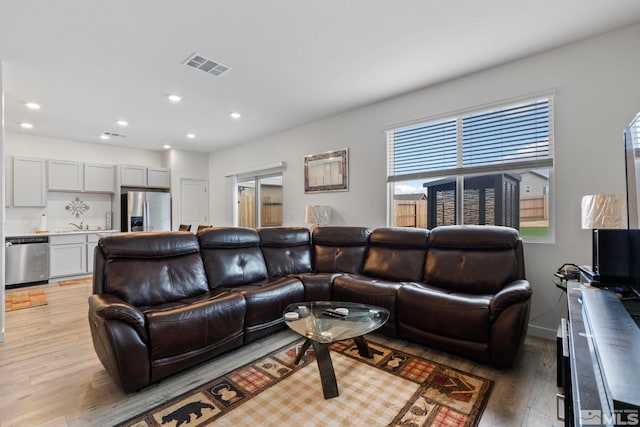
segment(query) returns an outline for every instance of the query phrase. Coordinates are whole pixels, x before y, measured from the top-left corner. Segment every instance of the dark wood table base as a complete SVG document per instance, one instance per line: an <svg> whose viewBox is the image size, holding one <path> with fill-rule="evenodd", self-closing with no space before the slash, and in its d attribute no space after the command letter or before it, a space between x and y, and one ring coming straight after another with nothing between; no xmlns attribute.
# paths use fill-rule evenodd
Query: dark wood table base
<svg viewBox="0 0 640 427"><path fill-rule="evenodd" d="M300 361L310 346L312 345L315 353L321 380L323 390L324 398L329 399L339 396L338 388L335 376L335 373L330 355L329 348L332 343L320 343L314 340L307 338L296 358L295 362L296 366ZM371 359L373 355L363 335L353 339L358 349L360 356Z"/></svg>

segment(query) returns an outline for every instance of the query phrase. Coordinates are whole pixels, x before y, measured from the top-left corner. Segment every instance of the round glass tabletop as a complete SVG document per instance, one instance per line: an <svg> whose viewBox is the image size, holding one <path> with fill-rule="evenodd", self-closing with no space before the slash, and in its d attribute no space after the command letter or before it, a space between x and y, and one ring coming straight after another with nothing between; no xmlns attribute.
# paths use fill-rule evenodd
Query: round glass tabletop
<svg viewBox="0 0 640 427"><path fill-rule="evenodd" d="M333 301L316 301L291 304L285 308L283 315L285 323L293 330L302 336L320 343L329 343L358 337L374 331L383 325L389 319L389 311L383 308L364 304Z"/></svg>

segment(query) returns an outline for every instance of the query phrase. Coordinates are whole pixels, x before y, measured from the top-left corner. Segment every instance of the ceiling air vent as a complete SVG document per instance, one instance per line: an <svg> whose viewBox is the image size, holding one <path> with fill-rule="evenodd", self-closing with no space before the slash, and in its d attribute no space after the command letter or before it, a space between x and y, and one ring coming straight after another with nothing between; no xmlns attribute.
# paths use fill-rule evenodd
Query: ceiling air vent
<svg viewBox="0 0 640 427"><path fill-rule="evenodd" d="M230 70L230 67L224 65L212 60L206 58L194 53L186 59L183 63L189 66L203 71L213 75L217 77Z"/></svg>
<svg viewBox="0 0 640 427"><path fill-rule="evenodd" d="M102 134L103 135L110 137L115 137L113 138L120 137L126 137L126 135L122 134L105 131L103 131Z"/></svg>

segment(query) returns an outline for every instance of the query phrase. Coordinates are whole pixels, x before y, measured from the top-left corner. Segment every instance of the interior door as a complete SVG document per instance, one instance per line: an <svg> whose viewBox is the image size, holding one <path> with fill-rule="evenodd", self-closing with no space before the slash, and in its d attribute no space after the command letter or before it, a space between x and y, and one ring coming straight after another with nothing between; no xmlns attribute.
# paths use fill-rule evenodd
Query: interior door
<svg viewBox="0 0 640 427"><path fill-rule="evenodd" d="M188 179L181 179L180 206L180 224L191 224L191 230L197 230L198 225L210 225L208 222L208 203L206 182L204 180Z"/></svg>

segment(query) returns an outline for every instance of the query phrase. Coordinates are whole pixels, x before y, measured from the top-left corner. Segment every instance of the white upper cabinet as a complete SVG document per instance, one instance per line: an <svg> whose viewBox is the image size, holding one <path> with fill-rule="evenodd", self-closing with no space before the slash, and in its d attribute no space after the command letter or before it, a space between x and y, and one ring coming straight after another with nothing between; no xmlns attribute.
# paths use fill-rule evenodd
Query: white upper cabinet
<svg viewBox="0 0 640 427"><path fill-rule="evenodd" d="M170 188L171 184L170 175L170 170L163 168L147 168L147 186L157 188Z"/></svg>
<svg viewBox="0 0 640 427"><path fill-rule="evenodd" d="M147 168L143 166L125 165L120 165L121 175L121 186L147 187Z"/></svg>
<svg viewBox="0 0 640 427"><path fill-rule="evenodd" d="M114 190L114 166L110 165L91 163L85 163L84 168L84 191L91 192L107 192L112 193Z"/></svg>
<svg viewBox="0 0 640 427"><path fill-rule="evenodd" d="M133 165L120 165L120 186L137 187L166 188L170 188L171 184L170 175L170 169L149 167Z"/></svg>
<svg viewBox="0 0 640 427"><path fill-rule="evenodd" d="M43 159L20 157L13 157L13 206L22 206L26 207L30 206L37 207L41 207L46 205L45 179L45 160Z"/></svg>
<svg viewBox="0 0 640 427"><path fill-rule="evenodd" d="M48 184L47 188L49 191L90 192L100 192L113 193L114 189L114 166L110 165L59 160L47 160L48 178Z"/></svg>
<svg viewBox="0 0 640 427"><path fill-rule="evenodd" d="M83 185L82 178L83 176L83 170L82 163L78 162L57 160L47 160L48 172L48 191L83 191Z"/></svg>

